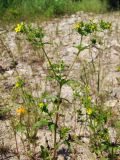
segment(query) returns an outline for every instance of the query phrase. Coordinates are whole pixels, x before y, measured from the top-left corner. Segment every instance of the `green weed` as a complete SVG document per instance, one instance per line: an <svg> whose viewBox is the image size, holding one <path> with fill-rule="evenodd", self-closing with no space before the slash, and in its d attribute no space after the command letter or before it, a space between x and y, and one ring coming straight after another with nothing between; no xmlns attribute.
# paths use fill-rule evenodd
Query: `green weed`
<svg viewBox="0 0 120 160"><path fill-rule="evenodd" d="M18 77L17 81L13 89L12 93L15 104L13 107L16 111L12 118L11 123L16 141L16 148L18 155L18 159L20 156L19 149L16 136L19 132L22 134L21 140L24 147L26 156L31 159L37 154L35 149L37 146L37 135L40 130L45 129L52 134L53 144L49 144L47 137L43 137L46 139L46 146L40 145L40 154L38 154L43 160L57 159L60 147L64 144L71 153L72 143L79 139L74 132L73 136L74 138L71 137L71 128L67 127L68 126L62 124L59 119L65 115L61 115L61 111L64 106L63 103L65 101L70 104L68 100L61 98L61 91L64 85L72 85L74 90L75 90L74 86L78 86L78 91L76 91L74 91L74 98L79 100L80 104L84 108L86 112L84 121L81 119L83 115L81 109L77 109L77 113L79 118L77 122L81 121L81 124L87 126L89 131L90 147L92 152L96 153L97 157L106 158L112 157L111 159L115 158L116 153L119 148L115 143L114 147L113 144L110 140L107 125L111 116L111 111L108 112L104 104L100 94L100 88L99 77L98 75L96 90L95 95L96 99L93 100L91 87L89 83L89 78L87 74L86 76L85 70L83 71L85 74L84 83L79 85L79 82L76 82L69 78L69 75L78 57L81 52L87 49L92 48L97 44L97 40L94 33L98 32L102 32L111 28L111 24L102 20L98 24L92 21L88 22L80 22L76 23L74 27L80 36L81 37L80 42L76 47L78 51L74 60L67 71L65 72L66 66L64 61L58 61L57 63L53 63L49 57L46 51L46 45L52 45L48 42L43 42L44 34L45 34L42 28L34 28L30 25L27 25L23 23L17 25L15 30L18 34L20 33L25 35L27 40L35 47L38 49L41 49L47 61L49 70L47 77L48 80L54 83L55 87L56 93L51 93L43 92L41 96L37 98L32 95L32 92L27 89L25 85L26 81L22 77ZM84 37L88 36L88 35L93 37L91 38L87 45L83 46ZM16 98L18 102L18 97L22 100L22 104L17 104ZM92 61L92 65L95 72L95 65ZM26 136L25 137L25 142L22 137ZM74 111L76 115L76 108ZM27 142L27 148L25 147ZM99 75L99 72L96 73ZM81 89L81 93L79 92Z"/></svg>

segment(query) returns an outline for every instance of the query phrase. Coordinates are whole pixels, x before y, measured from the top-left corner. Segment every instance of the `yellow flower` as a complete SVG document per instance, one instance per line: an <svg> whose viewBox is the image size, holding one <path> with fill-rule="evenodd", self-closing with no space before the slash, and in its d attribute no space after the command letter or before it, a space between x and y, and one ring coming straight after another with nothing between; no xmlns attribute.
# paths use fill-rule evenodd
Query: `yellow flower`
<svg viewBox="0 0 120 160"><path fill-rule="evenodd" d="M16 88L20 87L20 83L18 82L16 82L15 86Z"/></svg>
<svg viewBox="0 0 120 160"><path fill-rule="evenodd" d="M88 100L92 101L91 100L91 97L89 96L88 95Z"/></svg>
<svg viewBox="0 0 120 160"><path fill-rule="evenodd" d="M80 28L80 23L75 23L77 24L74 24L73 28L74 26L74 29L76 29Z"/></svg>
<svg viewBox="0 0 120 160"><path fill-rule="evenodd" d="M90 87L91 86L87 85L85 87L86 92L90 92Z"/></svg>
<svg viewBox="0 0 120 160"><path fill-rule="evenodd" d="M94 30L96 28L93 24L91 27L91 30Z"/></svg>
<svg viewBox="0 0 120 160"><path fill-rule="evenodd" d="M16 33L21 32L21 31L23 28L23 23L19 24L17 24L17 27L15 29Z"/></svg>
<svg viewBox="0 0 120 160"><path fill-rule="evenodd" d="M15 85L16 88L22 88L23 87L25 83L23 79L18 78L18 80Z"/></svg>
<svg viewBox="0 0 120 160"><path fill-rule="evenodd" d="M23 107L21 107L17 109L16 112L20 115L26 113L26 109Z"/></svg>
<svg viewBox="0 0 120 160"><path fill-rule="evenodd" d="M43 108L44 104L45 103L40 102L42 103L39 103L39 107L42 108Z"/></svg>
<svg viewBox="0 0 120 160"><path fill-rule="evenodd" d="M87 112L88 115L91 115L93 111L92 108L87 108L86 112Z"/></svg>

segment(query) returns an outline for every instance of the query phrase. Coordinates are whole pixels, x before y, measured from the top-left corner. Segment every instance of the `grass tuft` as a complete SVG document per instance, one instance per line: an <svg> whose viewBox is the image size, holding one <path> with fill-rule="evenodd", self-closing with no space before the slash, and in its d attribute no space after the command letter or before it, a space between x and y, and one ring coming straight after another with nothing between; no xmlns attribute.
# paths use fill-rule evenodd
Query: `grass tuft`
<svg viewBox="0 0 120 160"><path fill-rule="evenodd" d="M71 14L76 12L79 11L95 12L96 13L105 12L107 9L107 1L95 0L73 0L24 0L26 1L20 0L22 1L14 0L9 1L7 0L1 0L0 7L0 15L2 18L3 19L8 21L9 20L26 20L37 17L37 18L40 17L49 18L63 15L67 14Z"/></svg>

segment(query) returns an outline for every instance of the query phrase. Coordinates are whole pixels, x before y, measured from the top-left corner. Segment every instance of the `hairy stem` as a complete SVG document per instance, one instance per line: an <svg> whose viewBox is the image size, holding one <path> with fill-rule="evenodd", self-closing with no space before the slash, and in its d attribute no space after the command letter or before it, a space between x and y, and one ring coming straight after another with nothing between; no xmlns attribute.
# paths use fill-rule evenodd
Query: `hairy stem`
<svg viewBox="0 0 120 160"><path fill-rule="evenodd" d="M58 101L57 110L55 117L55 123L54 136L54 147L53 160L56 160L57 148L56 150L57 140L57 129L59 117L59 112L61 101L61 96L60 98L61 93L61 89L62 87L59 83L60 87L59 93L58 97Z"/></svg>

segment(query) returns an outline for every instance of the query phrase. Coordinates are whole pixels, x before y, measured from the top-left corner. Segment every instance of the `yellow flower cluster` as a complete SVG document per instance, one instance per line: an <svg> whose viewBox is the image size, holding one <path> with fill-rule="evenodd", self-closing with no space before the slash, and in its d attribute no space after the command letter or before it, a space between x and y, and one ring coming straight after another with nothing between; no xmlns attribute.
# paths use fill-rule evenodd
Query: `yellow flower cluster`
<svg viewBox="0 0 120 160"><path fill-rule="evenodd" d="M106 22L102 20L98 23L94 23L93 21L86 22L80 21L82 22L76 22L78 23L74 24L74 29L76 29L79 34L83 36L88 36L86 35L91 34L97 31L101 31L106 30L111 28L111 24L108 22Z"/></svg>
<svg viewBox="0 0 120 160"><path fill-rule="evenodd" d="M16 112L20 115L27 113L26 112L26 111L25 107L21 107L17 109Z"/></svg>
<svg viewBox="0 0 120 160"><path fill-rule="evenodd" d="M96 31L97 29L97 25L93 23L93 24L90 25L89 28L91 31Z"/></svg>
<svg viewBox="0 0 120 160"><path fill-rule="evenodd" d="M93 112L92 108L87 108L86 112L87 112L88 115L91 115Z"/></svg>
<svg viewBox="0 0 120 160"><path fill-rule="evenodd" d="M74 26L74 29L79 29L80 27L80 23L75 23L77 24L74 24L73 28Z"/></svg>
<svg viewBox="0 0 120 160"><path fill-rule="evenodd" d="M88 95L88 100L91 101L92 100L90 95L89 97Z"/></svg>
<svg viewBox="0 0 120 160"><path fill-rule="evenodd" d="M15 86L16 88L20 87L20 83L18 82L16 82Z"/></svg>
<svg viewBox="0 0 120 160"><path fill-rule="evenodd" d="M24 26L23 21L21 24L17 24L16 28L15 29L16 33L21 32L23 28L23 24Z"/></svg>
<svg viewBox="0 0 120 160"><path fill-rule="evenodd" d="M42 108L43 108L44 104L45 103L40 102L42 103L39 103L39 107Z"/></svg>
<svg viewBox="0 0 120 160"><path fill-rule="evenodd" d="M15 88L22 88L23 87L25 83L24 80L19 77L17 78L18 80L15 85Z"/></svg>

